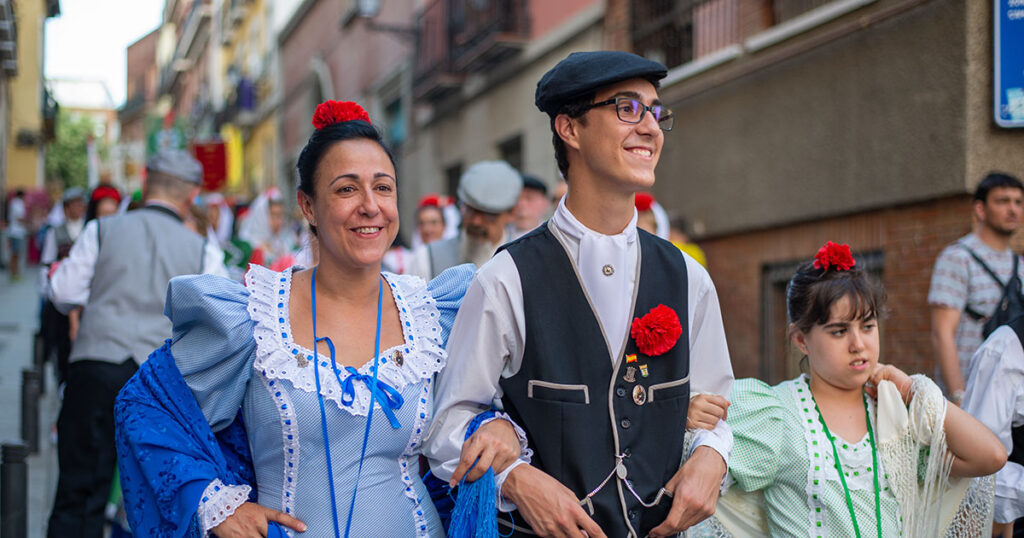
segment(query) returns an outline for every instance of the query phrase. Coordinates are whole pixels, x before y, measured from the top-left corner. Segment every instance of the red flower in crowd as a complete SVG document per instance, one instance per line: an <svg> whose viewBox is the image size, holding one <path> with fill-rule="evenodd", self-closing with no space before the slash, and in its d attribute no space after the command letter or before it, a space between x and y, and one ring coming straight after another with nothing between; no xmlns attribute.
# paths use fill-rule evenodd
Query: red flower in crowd
<svg viewBox="0 0 1024 538"><path fill-rule="evenodd" d="M632 323L630 334L635 341L639 350L644 354L651 357L663 354L671 349L676 343L682 334L682 328L677 314L672 308L660 304L642 317L635 318Z"/></svg>
<svg viewBox="0 0 1024 538"><path fill-rule="evenodd" d="M828 240L825 245L820 248L814 259L813 267L817 269L822 269L826 270L833 268L836 270L849 270L853 268L856 263L847 244L840 245Z"/></svg>
<svg viewBox="0 0 1024 538"><path fill-rule="evenodd" d="M367 113L361 106L354 102L348 101L339 101L329 100L318 105L312 119L313 126L318 130L337 123L354 120L360 120L370 123L370 119Z"/></svg>

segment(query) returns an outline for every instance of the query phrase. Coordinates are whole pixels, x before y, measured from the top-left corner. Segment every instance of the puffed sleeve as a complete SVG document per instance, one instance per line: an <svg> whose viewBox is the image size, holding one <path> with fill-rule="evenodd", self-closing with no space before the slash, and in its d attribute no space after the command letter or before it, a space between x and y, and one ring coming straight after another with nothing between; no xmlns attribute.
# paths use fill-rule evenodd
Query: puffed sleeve
<svg viewBox="0 0 1024 538"><path fill-rule="evenodd" d="M442 330L442 342L446 345L448 336L452 327L454 320L470 282L471 282L475 273L475 266L471 264L464 264L448 268L427 283L428 290L434 300L440 316L439 324Z"/></svg>
<svg viewBox="0 0 1024 538"><path fill-rule="evenodd" d="M738 486L747 492L764 489L774 482L783 458L781 453L788 434L803 436L793 412L785 408L776 390L762 381L750 378L737 380L732 388L732 402L728 412L728 423L734 435L734 446L729 465L729 476Z"/></svg>
<svg viewBox="0 0 1024 538"><path fill-rule="evenodd" d="M171 350L176 364L213 431L220 431L233 421L242 403L251 374L256 348L253 333L255 325L247 309L249 293L241 284L225 278L209 275L175 277L169 283L165 306L165 314L173 324Z"/></svg>

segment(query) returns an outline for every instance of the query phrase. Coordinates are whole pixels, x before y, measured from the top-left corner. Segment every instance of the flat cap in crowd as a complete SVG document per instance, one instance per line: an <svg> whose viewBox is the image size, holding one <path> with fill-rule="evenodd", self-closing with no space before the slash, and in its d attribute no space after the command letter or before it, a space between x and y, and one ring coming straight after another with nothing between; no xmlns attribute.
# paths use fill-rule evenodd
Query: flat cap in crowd
<svg viewBox="0 0 1024 538"><path fill-rule="evenodd" d="M557 64L542 77L537 86L535 97L535 105L542 111L552 116L557 115L561 106L605 86L635 78L643 78L656 85L667 73L667 69L662 63L644 58L635 54L619 51L593 51L591 52L574 52Z"/></svg>

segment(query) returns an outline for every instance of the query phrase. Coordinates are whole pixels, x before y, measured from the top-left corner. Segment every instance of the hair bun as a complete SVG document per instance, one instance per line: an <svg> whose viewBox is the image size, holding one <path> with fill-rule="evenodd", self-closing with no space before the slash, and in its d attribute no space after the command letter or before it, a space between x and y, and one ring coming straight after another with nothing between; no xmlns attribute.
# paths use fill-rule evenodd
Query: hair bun
<svg viewBox="0 0 1024 538"><path fill-rule="evenodd" d="M360 120L370 124L370 119L367 113L361 106L354 102L350 101L342 101L328 100L318 105L312 119L313 126L318 130L328 127L335 124L355 120Z"/></svg>

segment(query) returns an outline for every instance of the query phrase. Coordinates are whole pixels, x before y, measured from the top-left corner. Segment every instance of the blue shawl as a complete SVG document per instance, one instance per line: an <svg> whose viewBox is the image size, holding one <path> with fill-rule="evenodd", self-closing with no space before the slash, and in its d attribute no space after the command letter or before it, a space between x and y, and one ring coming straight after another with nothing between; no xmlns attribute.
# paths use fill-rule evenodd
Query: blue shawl
<svg viewBox="0 0 1024 538"><path fill-rule="evenodd" d="M115 404L116 440L121 480L128 519L134 535L158 538L202 537L202 529L196 512L202 493L212 480L219 479L225 484L248 485L253 488L249 500L255 501L256 487L246 434L240 414L230 426L214 434L173 360L169 341L155 351L120 392ZM278 524L271 522L267 538L287 538Z"/></svg>

